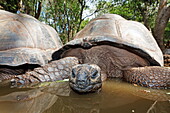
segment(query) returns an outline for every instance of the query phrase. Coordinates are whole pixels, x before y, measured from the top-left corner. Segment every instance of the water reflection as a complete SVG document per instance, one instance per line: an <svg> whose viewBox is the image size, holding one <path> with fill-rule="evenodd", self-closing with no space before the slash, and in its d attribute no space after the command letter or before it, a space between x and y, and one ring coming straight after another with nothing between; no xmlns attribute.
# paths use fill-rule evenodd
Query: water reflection
<svg viewBox="0 0 170 113"><path fill-rule="evenodd" d="M104 82L102 92L98 93L88 94L84 95L80 95L73 92L69 87L67 82L51 83L45 86L40 88L26 89L12 89L16 91L11 92L11 89L1 90L0 103L0 112L5 113L134 113L169 113L170 109L170 105L169 100L170 102L169 90L150 90L146 88L143 88L118 81L114 80L111 80ZM24 91L17 91L19 90L26 90Z"/></svg>
<svg viewBox="0 0 170 113"><path fill-rule="evenodd" d="M0 112L5 113L41 113L52 106L57 101L59 97L57 96L69 96L70 89L69 88L68 84L64 83L51 83L51 84L45 87L38 88L32 89L30 89L26 91L19 91L10 93L0 97ZM7 90L6 92L8 92ZM10 92L10 89L9 90Z"/></svg>

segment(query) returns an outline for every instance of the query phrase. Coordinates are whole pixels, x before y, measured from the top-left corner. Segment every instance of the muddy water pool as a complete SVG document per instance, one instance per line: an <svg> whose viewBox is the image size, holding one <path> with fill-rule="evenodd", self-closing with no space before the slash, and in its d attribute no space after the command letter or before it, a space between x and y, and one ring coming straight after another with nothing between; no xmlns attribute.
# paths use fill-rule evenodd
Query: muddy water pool
<svg viewBox="0 0 170 113"><path fill-rule="evenodd" d="M152 90L147 88L143 88L136 85L129 84L118 80L108 80L103 83L102 90L101 92L97 93L82 95L75 93L69 88L68 82L60 82L46 83L37 86L33 88L11 88L7 86L0 87L0 113L170 113L170 90Z"/></svg>

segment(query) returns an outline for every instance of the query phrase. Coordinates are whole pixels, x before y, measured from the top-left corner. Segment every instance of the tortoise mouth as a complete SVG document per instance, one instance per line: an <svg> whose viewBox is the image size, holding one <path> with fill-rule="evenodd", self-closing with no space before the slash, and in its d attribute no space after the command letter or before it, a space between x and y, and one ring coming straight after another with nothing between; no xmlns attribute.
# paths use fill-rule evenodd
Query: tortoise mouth
<svg viewBox="0 0 170 113"><path fill-rule="evenodd" d="M76 84L72 82L70 82L70 87L75 91L79 93L83 93L96 92L101 90L102 84L102 83L89 84L87 85Z"/></svg>

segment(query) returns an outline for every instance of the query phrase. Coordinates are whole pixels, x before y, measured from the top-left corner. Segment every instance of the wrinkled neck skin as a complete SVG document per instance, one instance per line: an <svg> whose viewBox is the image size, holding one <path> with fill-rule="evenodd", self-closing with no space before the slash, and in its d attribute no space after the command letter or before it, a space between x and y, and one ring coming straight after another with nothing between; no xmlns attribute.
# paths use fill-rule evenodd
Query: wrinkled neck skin
<svg viewBox="0 0 170 113"><path fill-rule="evenodd" d="M62 57L67 57L72 56L77 57L82 64L86 63L90 64L94 64L98 65L101 69L102 80L104 80L109 77L117 77L122 78L123 76L123 72L122 70L126 68L135 67L139 67L148 66L149 64L146 60L133 53L130 52L124 49L122 49L115 47L107 45L101 45L99 46L95 46L89 49L77 48L70 49L64 53L63 52Z"/></svg>

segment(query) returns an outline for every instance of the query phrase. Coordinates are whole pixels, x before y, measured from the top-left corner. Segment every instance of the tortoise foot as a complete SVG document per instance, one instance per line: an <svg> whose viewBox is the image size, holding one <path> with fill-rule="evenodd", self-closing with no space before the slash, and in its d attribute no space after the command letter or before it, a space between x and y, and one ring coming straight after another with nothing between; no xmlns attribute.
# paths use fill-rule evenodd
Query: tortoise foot
<svg viewBox="0 0 170 113"><path fill-rule="evenodd" d="M12 79L11 79L10 83L11 81L11 86L15 87L19 87L17 86L21 87L25 85L27 85L33 83L37 83L42 82L40 79L29 75L26 75L29 73L27 72L25 76L25 74L23 75L19 75L15 77Z"/></svg>

